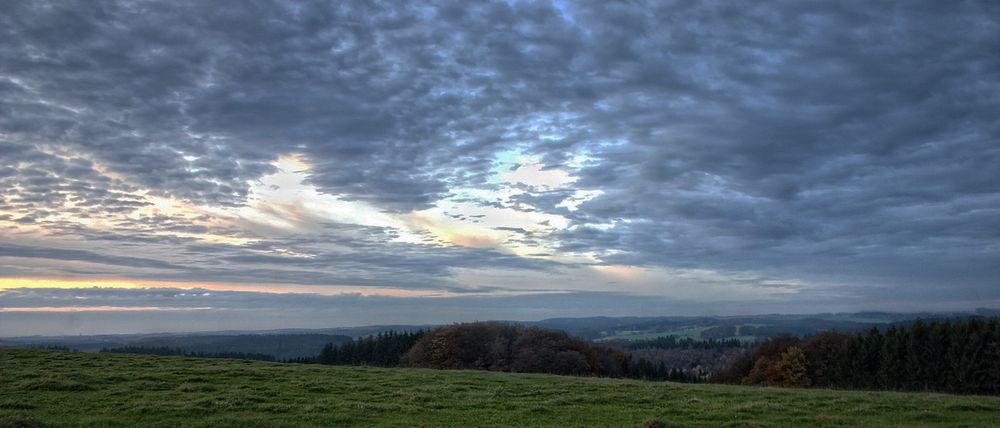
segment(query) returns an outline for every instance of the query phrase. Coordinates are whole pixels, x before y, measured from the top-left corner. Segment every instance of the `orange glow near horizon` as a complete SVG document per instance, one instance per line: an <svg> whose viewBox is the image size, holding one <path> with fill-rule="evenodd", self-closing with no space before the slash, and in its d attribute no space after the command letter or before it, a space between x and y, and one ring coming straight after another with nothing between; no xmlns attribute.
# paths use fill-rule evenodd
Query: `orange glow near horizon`
<svg viewBox="0 0 1000 428"><path fill-rule="evenodd" d="M208 307L178 308L174 307L138 306L137 307L119 306L68 306L66 307L0 307L0 313L25 312L130 312L153 311L195 311L210 310L214 308Z"/></svg>
<svg viewBox="0 0 1000 428"><path fill-rule="evenodd" d="M64 289L103 288L144 289L155 288L198 289L213 291L230 291L280 294L293 293L326 295L359 294L365 296L411 297L446 297L470 294L435 290L416 290L382 287L342 285L303 285L281 284L248 284L185 282L122 279L82 278L63 279L59 278L21 278L0 278L0 292L9 289L51 288Z"/></svg>
<svg viewBox="0 0 1000 428"><path fill-rule="evenodd" d="M99 287L112 288L150 288L138 285L136 281L116 279L72 279L34 278L14 277L12 278L0 278L0 290L19 288L57 288L62 289L85 288ZM188 287L177 287L180 288L190 288Z"/></svg>

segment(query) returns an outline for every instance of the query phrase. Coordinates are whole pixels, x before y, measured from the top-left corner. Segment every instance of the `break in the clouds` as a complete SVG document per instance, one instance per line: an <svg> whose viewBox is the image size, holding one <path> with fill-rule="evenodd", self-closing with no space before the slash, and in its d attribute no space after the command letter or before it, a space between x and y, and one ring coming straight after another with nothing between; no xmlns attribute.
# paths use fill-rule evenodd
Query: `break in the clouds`
<svg viewBox="0 0 1000 428"><path fill-rule="evenodd" d="M557 314L556 295L594 301L650 297L711 311L724 301L784 301L788 309L877 301L886 308L1000 302L1000 6L995 2L590 2L203 2L13 2L0 4L0 271L8 289L32 285L36 279L158 281L176 283L353 288L451 298L457 320L474 298L544 298Z"/></svg>

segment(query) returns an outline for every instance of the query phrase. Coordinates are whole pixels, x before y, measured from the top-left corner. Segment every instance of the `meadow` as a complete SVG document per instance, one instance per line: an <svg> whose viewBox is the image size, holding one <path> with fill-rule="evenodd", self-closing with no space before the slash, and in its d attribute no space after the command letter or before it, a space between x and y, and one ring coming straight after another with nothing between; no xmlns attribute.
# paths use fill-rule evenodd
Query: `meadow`
<svg viewBox="0 0 1000 428"><path fill-rule="evenodd" d="M703 427L836 426L903 427L926 426L973 427L1000 426L1000 397L913 393L786 389L712 385L695 385L643 381L509 373L307 365L248 361L108 354L92 354L42 350L0 349L0 426L340 426L654 426Z"/></svg>

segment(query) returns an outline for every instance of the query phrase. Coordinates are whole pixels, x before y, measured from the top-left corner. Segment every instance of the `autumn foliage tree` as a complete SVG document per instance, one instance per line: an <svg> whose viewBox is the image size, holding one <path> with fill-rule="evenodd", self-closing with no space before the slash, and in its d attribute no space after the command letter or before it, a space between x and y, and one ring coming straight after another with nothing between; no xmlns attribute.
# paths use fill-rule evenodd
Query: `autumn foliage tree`
<svg viewBox="0 0 1000 428"><path fill-rule="evenodd" d="M804 351L797 346L790 346L781 354L781 358L774 364L773 369L769 374L768 381L768 386L797 387L806 387L810 385L811 381L807 374L807 362Z"/></svg>
<svg viewBox="0 0 1000 428"><path fill-rule="evenodd" d="M411 367L447 369L472 369L500 371L561 374L566 375L601 376L619 377L625 375L629 360L624 353L597 346L570 336L564 332L522 327L503 323L487 322L457 324L443 327L430 331L413 346L404 358L404 364Z"/></svg>
<svg viewBox="0 0 1000 428"><path fill-rule="evenodd" d="M972 319L926 322L919 320L909 325L895 325L856 334L825 333L803 339L787 336L777 337L766 342L712 377L713 382L753 385L893 390L957 392L961 393L1000 394L1000 319Z"/></svg>

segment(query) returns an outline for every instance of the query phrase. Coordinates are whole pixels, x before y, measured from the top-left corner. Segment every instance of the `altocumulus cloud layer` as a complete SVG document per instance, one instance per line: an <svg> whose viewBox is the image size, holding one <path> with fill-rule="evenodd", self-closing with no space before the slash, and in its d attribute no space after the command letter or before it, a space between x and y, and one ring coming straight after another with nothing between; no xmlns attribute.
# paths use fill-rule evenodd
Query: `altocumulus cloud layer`
<svg viewBox="0 0 1000 428"><path fill-rule="evenodd" d="M752 308L727 303L725 311L847 309L878 303L881 308L966 308L1000 302L1000 6L995 2L674 2L434 3L362 2L34 2L0 4L0 275L10 278L90 278L197 283L289 285L432 295L462 318L480 300L501 308L544 302L554 315L576 306L581 314L626 309L634 296L652 296L694 311L713 311L725 302L756 302ZM9 290L0 295L0 306L14 306Z"/></svg>

